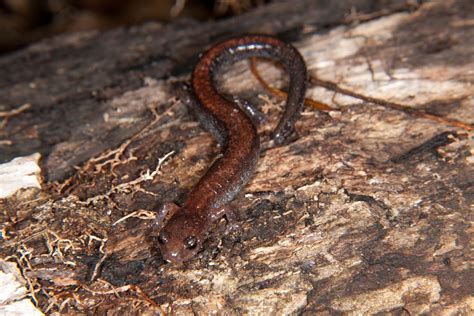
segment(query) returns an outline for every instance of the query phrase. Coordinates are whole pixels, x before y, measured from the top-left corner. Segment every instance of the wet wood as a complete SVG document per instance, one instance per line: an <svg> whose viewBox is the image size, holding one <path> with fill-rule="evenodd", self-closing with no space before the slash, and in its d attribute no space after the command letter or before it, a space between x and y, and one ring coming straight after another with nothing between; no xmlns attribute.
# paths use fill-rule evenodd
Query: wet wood
<svg viewBox="0 0 474 316"><path fill-rule="evenodd" d="M425 3L418 7L399 1L386 2L383 7L369 6L367 1L336 2L325 8L325 2L276 3L244 16L213 23L178 21L166 26L152 24L107 32L68 35L37 44L1 59L1 103L9 105L6 111L31 103L31 108L12 116L0 132L2 138L12 142L1 147L1 159L6 160L37 151L44 155L41 167L45 176L42 190L29 189L2 200L2 235L0 255L17 261L42 311L87 312L209 313L215 311L232 313L267 314L275 313L328 314L352 312L374 314L467 313L474 309L470 219L473 202L474 146L471 128L474 123L472 27L474 8L468 1ZM230 67L220 76L221 90L241 96L258 105L270 118L260 129L264 149L254 178L234 202L240 228L229 232L223 219L205 242L205 249L192 261L179 267L164 263L156 246L156 233L150 225L157 207L165 201L181 202L219 152L214 140L202 130L169 89L170 80L185 80L198 53L218 39L244 31L272 32L294 43L305 58L312 77L307 96L335 109L325 113L307 107L297 125L298 137L289 145L275 148L268 137L281 112L282 99L267 92L251 73L246 60ZM259 60L257 69L267 83L285 90L286 74L273 64Z"/></svg>

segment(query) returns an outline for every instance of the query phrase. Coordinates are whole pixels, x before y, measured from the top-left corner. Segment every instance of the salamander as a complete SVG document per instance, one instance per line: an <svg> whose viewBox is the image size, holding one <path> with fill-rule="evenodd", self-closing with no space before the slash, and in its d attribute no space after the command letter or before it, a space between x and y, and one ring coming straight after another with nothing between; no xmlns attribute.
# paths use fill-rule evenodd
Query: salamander
<svg viewBox="0 0 474 316"><path fill-rule="evenodd" d="M294 130L294 124L302 110L307 81L307 72L305 63L299 52L292 46L272 36L264 35L247 35L223 41L210 48L201 56L192 73L191 87L175 85L177 95L193 112L202 126L212 134L221 145L222 154L212 165L191 191L182 206L171 203L164 203L157 218L159 228L158 245L164 260L173 263L181 263L189 260L202 248L202 244L213 224L225 214L230 215L228 205L251 178L255 170L260 152L260 141L254 124L248 114L234 102L217 91L215 84L216 73L223 65L254 56L275 60L283 65L290 77L288 95L284 112L272 135L275 145L283 145Z"/></svg>

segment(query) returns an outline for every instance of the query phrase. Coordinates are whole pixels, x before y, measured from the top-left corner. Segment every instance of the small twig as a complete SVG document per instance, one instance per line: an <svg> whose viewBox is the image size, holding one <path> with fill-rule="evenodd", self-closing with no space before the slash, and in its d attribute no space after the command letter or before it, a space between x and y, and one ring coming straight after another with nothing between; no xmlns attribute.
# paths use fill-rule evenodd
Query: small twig
<svg viewBox="0 0 474 316"><path fill-rule="evenodd" d="M4 119L0 124L0 129L5 127L8 122L9 118L13 116L17 115L31 108L33 106L29 103L27 103L15 109L8 111L0 111L0 117L3 117Z"/></svg>
<svg viewBox="0 0 474 316"><path fill-rule="evenodd" d="M151 107L148 108L155 118L143 128L121 144L120 146L101 155L97 157L90 158L84 165L82 168L78 168L79 172L66 180L61 184L56 185L59 193L63 193L71 190L74 184L75 177L88 171L92 170L92 173L97 174L101 172L104 168L108 166L112 174L115 175L114 168L119 165L127 163L133 160L139 159L133 155L133 150L131 150L127 158L121 158L129 147L131 143L146 133L165 115L169 114L174 105L167 109L161 114L158 113L155 108ZM160 126L160 129L168 125L166 124Z"/></svg>
<svg viewBox="0 0 474 316"><path fill-rule="evenodd" d="M132 217L141 219L150 220L156 218L156 213L151 211L141 209L136 211L135 211L119 219L111 225L114 226L121 222L126 220L127 219Z"/></svg>
<svg viewBox="0 0 474 316"><path fill-rule="evenodd" d="M94 241L100 242L99 252L104 253L106 252L103 250L104 246L107 241L107 238L101 238L94 235L90 235L89 233L88 238L87 246L90 247L91 243Z"/></svg>
<svg viewBox="0 0 474 316"><path fill-rule="evenodd" d="M27 270L31 270L32 268L30 261L29 262L31 255L31 251L26 248L24 244L22 244L17 251L20 255L20 257L14 256L12 257L15 258L20 269L20 271L23 277L26 281L27 283L27 287L29 291L29 295L36 307L37 305L38 307L38 300L35 293L35 284L27 274Z"/></svg>
<svg viewBox="0 0 474 316"><path fill-rule="evenodd" d="M264 88L271 93L279 97L285 98L287 97L287 93L277 88L271 86L262 78L257 69L256 64L256 58L250 58L251 65L250 63L250 69L252 73ZM331 111L338 110L332 108L324 103L307 98L305 98L304 103L305 105L321 111Z"/></svg>
<svg viewBox="0 0 474 316"><path fill-rule="evenodd" d="M407 106L400 104L368 96L363 95L341 87L336 84L336 83L320 79L310 75L310 82L315 85L320 86L332 91L353 97L364 101L382 106L388 108L400 111L413 116L425 118L434 121L453 126L459 127L464 129L470 131L474 129L474 127L466 123L458 121L458 120L441 117L433 114L428 113L422 110L411 108Z"/></svg>
<svg viewBox="0 0 474 316"><path fill-rule="evenodd" d="M95 281L99 274L100 270L101 266L102 268L103 262L108 258L108 254L106 251L104 254L99 260L96 264L94 268L89 281Z"/></svg>
<svg viewBox="0 0 474 316"><path fill-rule="evenodd" d="M342 23L345 24L354 24L352 23L361 24L359 23L372 20L392 14L396 12L407 11L407 9L416 9L421 5L413 0L409 0L395 6L370 13L358 13L355 7L351 8L350 13L346 15Z"/></svg>
<svg viewBox="0 0 474 316"><path fill-rule="evenodd" d="M118 297L120 297L119 293L124 292L130 291L130 290L135 292L143 299L149 304L158 309L165 315L165 312L160 305L155 302L145 294L145 292L135 285L126 285L115 288L109 283L102 279L98 279L97 281L106 285L113 289L106 291L98 291L88 288L84 283L81 287L85 290L95 295L108 295L113 294Z"/></svg>
<svg viewBox="0 0 474 316"><path fill-rule="evenodd" d="M32 105L29 103L27 103L15 109L8 111L0 111L0 117L9 117L20 114L20 113L25 111L31 108Z"/></svg>
<svg viewBox="0 0 474 316"><path fill-rule="evenodd" d="M392 109L400 111L413 116L420 117L441 123L462 128L468 131L474 130L474 127L466 123L428 113L425 111L408 107L404 105L368 96L363 95L341 87L336 84L336 83L320 79L310 75L310 82L315 85L323 87L329 90L356 98L368 102ZM260 75L256 66L256 58L251 58L251 71L256 78L262 85L267 90L271 93L280 97L287 97L286 93L276 88L269 85ZM324 111L329 111L336 110L323 103L310 99L305 99L305 105L310 106L316 109Z"/></svg>
<svg viewBox="0 0 474 316"><path fill-rule="evenodd" d="M0 140L0 145L6 146L10 146L14 143L10 140ZM2 127L3 123L4 122L0 123L0 130Z"/></svg>
<svg viewBox="0 0 474 316"><path fill-rule="evenodd" d="M91 203L95 203L96 201L109 198L112 194L131 191L134 186L139 184L145 181L153 180L155 176L159 174L161 171L160 169L162 165L175 151L172 151L163 156L163 157L159 158L158 163L154 171L151 171L148 169L137 178L128 182L125 182L111 188L104 194L103 194L88 198L88 199L83 203L87 205Z"/></svg>

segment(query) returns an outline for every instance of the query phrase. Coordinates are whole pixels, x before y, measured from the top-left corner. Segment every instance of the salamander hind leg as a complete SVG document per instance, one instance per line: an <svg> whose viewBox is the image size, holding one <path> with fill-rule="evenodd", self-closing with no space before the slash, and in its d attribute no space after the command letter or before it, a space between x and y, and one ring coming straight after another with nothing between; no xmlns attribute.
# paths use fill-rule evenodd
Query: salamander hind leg
<svg viewBox="0 0 474 316"><path fill-rule="evenodd" d="M236 105L238 105L241 110L245 112L255 126L259 126L267 121L265 115L259 110L249 101L240 97L236 96L233 96L232 99Z"/></svg>
<svg viewBox="0 0 474 316"><path fill-rule="evenodd" d="M290 143L298 138L298 136L296 132L295 131L294 124L289 122L281 126L280 127L279 125L273 134L273 137L272 137L276 146L282 146L287 144Z"/></svg>

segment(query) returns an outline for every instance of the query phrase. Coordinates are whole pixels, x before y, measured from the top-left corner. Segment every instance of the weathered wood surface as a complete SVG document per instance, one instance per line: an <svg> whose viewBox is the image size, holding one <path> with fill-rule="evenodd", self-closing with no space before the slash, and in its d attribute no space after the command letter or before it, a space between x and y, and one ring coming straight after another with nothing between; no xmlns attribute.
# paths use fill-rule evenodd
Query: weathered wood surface
<svg viewBox="0 0 474 316"><path fill-rule="evenodd" d="M208 24L177 22L168 26L148 25L101 34L70 35L37 44L20 52L0 59L1 103L12 107L31 102L32 109L10 119L0 133L13 144L2 147L2 160L39 150L45 156L42 167L49 184L42 192L28 191L2 201L2 257L17 258L43 310L114 312L135 311L193 313L216 311L234 313L381 313L466 313L473 312L472 227L474 153L472 132L385 107L384 102L399 104L470 124L474 124L473 75L474 7L467 1L425 3L415 10L399 1L386 2L383 13L362 1L321 3L309 1L289 6L283 3L234 19ZM164 201L181 201L219 152L210 136L202 130L168 89L170 76L187 76L197 53L217 38L248 31L286 33L302 53L314 79L306 95L338 109L327 114L307 108L298 124L298 138L291 145L271 148L268 135L277 118L282 100L268 95L251 75L246 61L233 66L222 77L222 90L245 97L262 107L270 119L261 129L264 147L255 177L234 203L239 215L240 230L227 233L224 219L214 230L197 258L182 267L163 263L155 246L155 233L147 229L154 210ZM267 82L284 87L285 75L272 64L262 63L258 67ZM316 85L324 81L365 97L357 98Z"/></svg>
<svg viewBox="0 0 474 316"><path fill-rule="evenodd" d="M7 146L3 145L0 152L0 161L37 151L46 155L44 172L49 180L63 179L74 171L73 166L84 162L91 157L116 146L144 127L150 118L147 108L138 104L130 107L130 112L117 114L104 124L103 116L111 112L110 100L143 86L146 78L166 79L173 75L181 75L189 72L197 56L205 47L220 39L248 32L288 33L286 37L296 36L305 24L323 28L346 21L351 9L361 13L381 10L393 10L411 8L405 1L393 0L386 4L374 4L367 0L359 0L331 3L307 0L294 2L290 4L284 2L260 9L239 18L204 24L186 20L166 25L153 24L112 31L106 33L92 32L61 36L0 59L0 105L6 109L19 107L24 104L32 104L33 108L2 131L1 138L9 141ZM127 116L129 120L128 126L113 119Z"/></svg>

